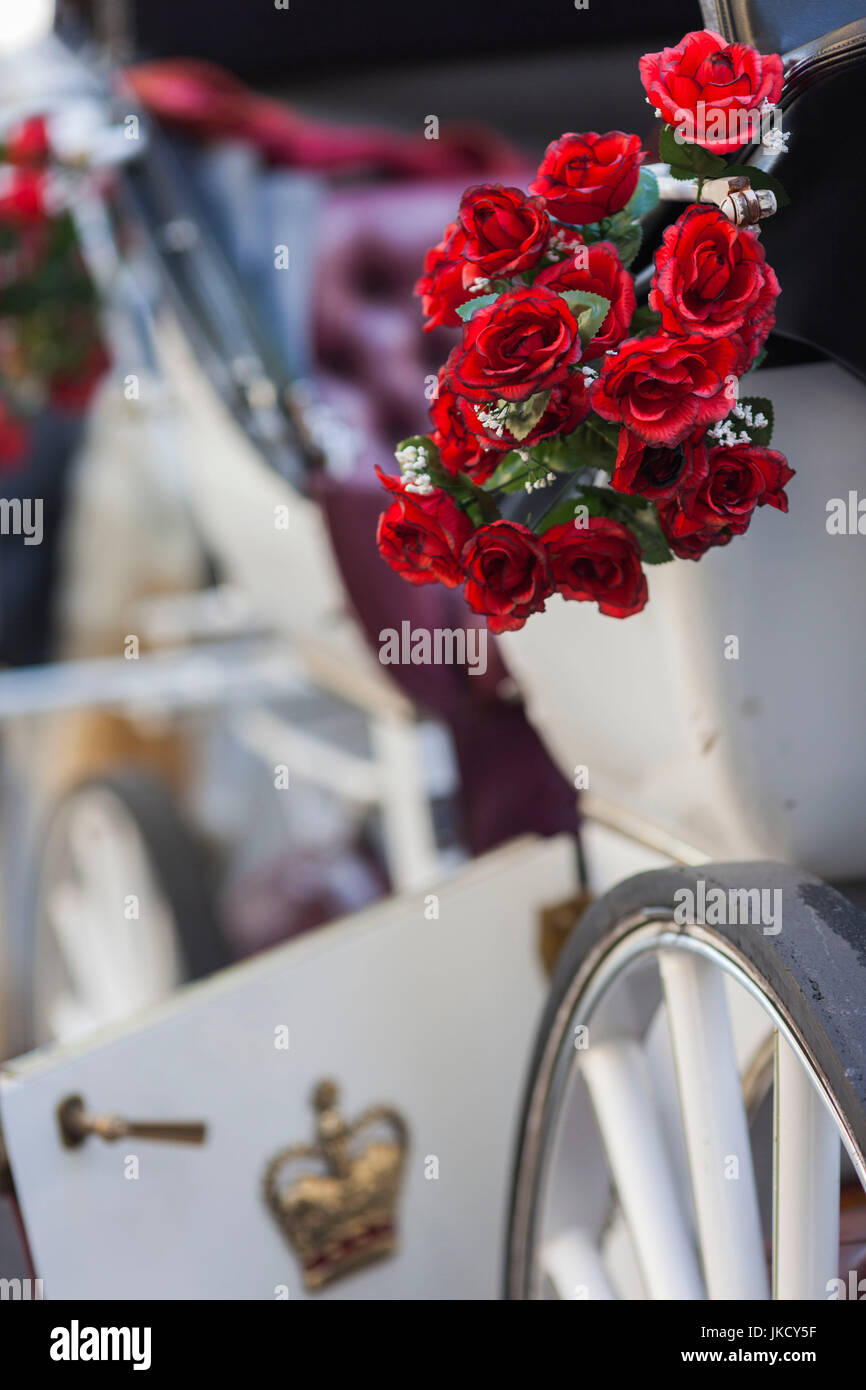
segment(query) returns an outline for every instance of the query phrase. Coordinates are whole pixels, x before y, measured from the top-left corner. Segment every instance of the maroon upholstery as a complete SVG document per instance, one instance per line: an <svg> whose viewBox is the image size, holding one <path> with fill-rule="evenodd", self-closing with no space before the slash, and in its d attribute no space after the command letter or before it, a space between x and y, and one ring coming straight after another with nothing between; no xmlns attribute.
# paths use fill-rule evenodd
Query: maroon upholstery
<svg viewBox="0 0 866 1390"><path fill-rule="evenodd" d="M455 336L449 332L423 333L419 301L411 293L425 252L455 213L464 182L455 183L402 184L336 193L328 200L321 234L316 289L315 334L321 386L357 424L358 451L350 479L320 478L319 490L344 582L371 643L378 650L380 631L408 619L414 627L457 627L480 623L458 593L436 585L412 588L377 556L375 526L386 499L373 471L376 462L387 471L397 471L392 451L399 438L427 429L426 380L435 375ZM488 672L476 678L457 666L407 666L390 669L414 701L448 720L454 737L463 787L464 833L475 854L523 832L553 833L576 830L575 792L555 769L515 698L495 638L488 638Z"/></svg>

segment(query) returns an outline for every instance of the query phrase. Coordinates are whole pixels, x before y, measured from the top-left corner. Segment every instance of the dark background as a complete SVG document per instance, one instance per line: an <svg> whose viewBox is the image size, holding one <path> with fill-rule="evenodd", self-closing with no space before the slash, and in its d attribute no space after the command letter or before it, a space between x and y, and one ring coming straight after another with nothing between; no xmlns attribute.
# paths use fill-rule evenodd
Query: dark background
<svg viewBox="0 0 866 1390"><path fill-rule="evenodd" d="M641 53L677 42L687 30L702 27L698 0L591 0L587 10L575 10L573 0L312 0L290 0L289 10L276 10L272 0L139 0L131 5L132 27L131 48L137 58L197 56L220 64L259 89L284 98L310 114L351 121L378 122L417 132L425 114L436 114L442 122L485 122L534 155L565 129L620 129L646 131L652 122L636 72Z"/></svg>
<svg viewBox="0 0 866 1390"><path fill-rule="evenodd" d="M686 29L701 27L698 0L593 0L587 10L576 10L572 0L395 0L290 0L289 10L276 10L272 0L191 0L170 4L155 0L139 0L133 7L140 51L149 54L207 54L243 76L265 78L315 65L368 64L399 60L420 61L427 57L489 56L498 51L524 52L563 45L575 50L598 39L671 33L675 42Z"/></svg>

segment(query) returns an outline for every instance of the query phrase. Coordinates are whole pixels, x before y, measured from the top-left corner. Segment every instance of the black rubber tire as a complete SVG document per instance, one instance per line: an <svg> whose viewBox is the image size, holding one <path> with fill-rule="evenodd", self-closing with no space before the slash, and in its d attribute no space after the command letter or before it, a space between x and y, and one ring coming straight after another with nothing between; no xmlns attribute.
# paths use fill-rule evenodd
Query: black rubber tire
<svg viewBox="0 0 866 1390"><path fill-rule="evenodd" d="M122 767L84 780L69 789L54 807L48 822L48 833L68 801L82 791L97 788L106 789L119 799L137 827L157 881L170 907L176 928L180 955L183 965L183 983L199 979L229 964L231 959L219 922L213 885L214 869L202 841L176 804L166 785L157 777L143 769ZM35 977L31 991L31 1004L35 997ZM37 969L34 950L32 969Z"/></svg>
<svg viewBox="0 0 866 1390"><path fill-rule="evenodd" d="M506 1298L512 1298L512 1256L518 1240L516 1208L519 1175L526 1156L529 1113L539 1102L538 1091L544 1060L568 1022L569 1009L563 1008L590 953L602 952L623 935L623 924L644 910L674 914L676 890L704 881L707 887L782 889L782 927L778 935L766 935L748 923L703 928L731 944L750 964L772 1000L822 1074L848 1126L855 1147L866 1162L866 915L824 882L797 868L767 861L678 867L641 873L617 885L582 915L562 950L552 980L549 998L539 1027L525 1091L513 1173L506 1262Z"/></svg>

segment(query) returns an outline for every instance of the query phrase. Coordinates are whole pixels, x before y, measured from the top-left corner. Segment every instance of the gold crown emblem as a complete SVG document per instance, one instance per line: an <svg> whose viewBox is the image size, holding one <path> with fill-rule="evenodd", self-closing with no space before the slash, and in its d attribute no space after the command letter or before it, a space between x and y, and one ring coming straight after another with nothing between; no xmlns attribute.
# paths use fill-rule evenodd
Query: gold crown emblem
<svg viewBox="0 0 866 1390"><path fill-rule="evenodd" d="M408 1140L407 1126L397 1111L384 1106L372 1106L349 1125L337 1110L338 1089L334 1081L324 1080L317 1085L311 1099L316 1112L316 1142L287 1147L272 1158L264 1174L264 1193L268 1205L300 1261L307 1289L314 1290L346 1273L392 1253L396 1246L396 1211ZM297 1161L315 1159L324 1171L305 1173L284 1185L286 1170ZM387 1128L393 1137L373 1139L360 1149L356 1143L364 1131Z"/></svg>

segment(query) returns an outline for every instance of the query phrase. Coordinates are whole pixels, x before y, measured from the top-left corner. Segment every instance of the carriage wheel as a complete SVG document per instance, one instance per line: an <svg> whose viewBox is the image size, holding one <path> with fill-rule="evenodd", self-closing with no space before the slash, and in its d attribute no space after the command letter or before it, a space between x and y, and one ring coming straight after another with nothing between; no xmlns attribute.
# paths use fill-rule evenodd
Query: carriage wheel
<svg viewBox="0 0 866 1390"><path fill-rule="evenodd" d="M54 810L39 857L32 988L33 1026L37 1042L66 1041L163 999L185 981L203 976L226 963L227 957L218 928L202 849L159 780L138 770L123 770L79 784L62 798Z"/></svg>
<svg viewBox="0 0 866 1390"><path fill-rule="evenodd" d="M507 1295L512 1298L817 1299L855 1297L866 1268L866 918L826 884L789 867L767 863L656 871L635 876L613 890L581 918L560 958L530 1072L514 1179L508 1252ZM720 888L726 917L749 918L739 924L693 924L717 911L688 911ZM756 923L759 902L768 909Z"/></svg>

